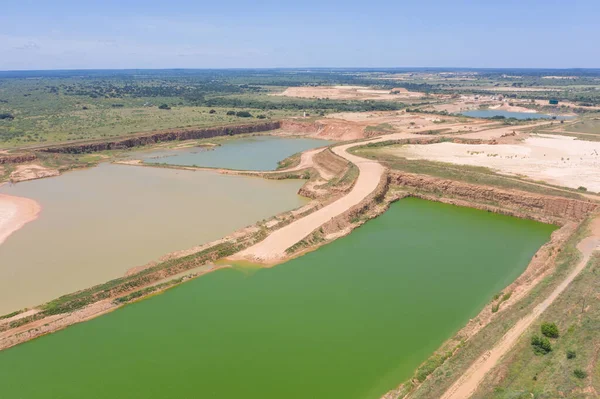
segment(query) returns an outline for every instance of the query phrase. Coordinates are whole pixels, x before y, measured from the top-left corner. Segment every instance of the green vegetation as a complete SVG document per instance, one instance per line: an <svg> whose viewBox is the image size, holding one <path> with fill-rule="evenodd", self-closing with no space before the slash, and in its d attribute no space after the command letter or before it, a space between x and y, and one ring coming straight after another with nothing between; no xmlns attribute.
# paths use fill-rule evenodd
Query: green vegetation
<svg viewBox="0 0 600 399"><path fill-rule="evenodd" d="M554 398L563 396L561 392L567 397L580 398L586 397L576 393L591 387L597 391L600 387L600 366L596 343L600 341L600 299L595 295L600 281L600 256L596 255L562 295L557 298L542 317L554 320L557 327L561 332L559 338L552 341L552 351L543 356L538 356L531 350L524 350L527 341L523 337L506 357L503 363L503 377L496 380L486 379L482 387L474 397L478 399L492 397L496 399L505 399L517 397L527 397ZM542 323L532 326L532 331L540 331ZM592 377L588 383L586 379L589 373ZM492 370L491 374L498 373L498 370ZM494 390L494 396L489 395ZM558 273L563 274L562 269ZM583 370L584 374L578 372Z"/></svg>
<svg viewBox="0 0 600 399"><path fill-rule="evenodd" d="M587 378L587 372L584 371L584 370L577 368L579 369L575 369L573 373L575 377L576 377L579 379L583 379Z"/></svg>
<svg viewBox="0 0 600 399"><path fill-rule="evenodd" d="M301 160L301 153L296 153L280 161L278 161L278 164L276 170L287 169L299 165Z"/></svg>
<svg viewBox="0 0 600 399"><path fill-rule="evenodd" d="M252 114L243 118L262 119L275 119L308 114L321 116L333 112L346 112L400 110L410 106L413 111L425 112L420 109L437 100L428 93L450 94L456 99L462 94L498 94L493 91L501 88L546 87L550 91L528 91L503 92L504 97L519 99L553 99L574 101L582 105L600 104L598 73L590 70L556 71L551 73L571 73L576 79L544 79L545 70L522 71L492 70L437 72L415 70L400 80L393 80L399 70L279 70L267 70L148 70L138 74L131 71L58 71L0 72L0 144L4 147L18 147L77 140L99 139L155 130L196 126L217 126L235 122L237 113ZM318 86L323 85L363 85L386 90L398 87L426 93L424 97L406 101L340 100L325 98L295 98L273 95L291 86ZM592 110L578 110L592 115L583 124L573 126L574 132L597 132L598 120ZM573 111L562 104L539 106L525 104L540 111L555 112ZM383 124L379 126L367 127L369 131L385 133L394 130ZM524 123L505 119L504 123Z"/></svg>
<svg viewBox="0 0 600 399"><path fill-rule="evenodd" d="M544 355L552 351L552 347L550 342L548 338L544 337L541 337L537 335L534 335L531 339L531 344L533 348L533 352L537 355Z"/></svg>
<svg viewBox="0 0 600 399"><path fill-rule="evenodd" d="M368 133L373 133L386 134L395 132L396 130L394 126L388 123L383 123L374 126L370 125L365 128L365 132Z"/></svg>
<svg viewBox="0 0 600 399"><path fill-rule="evenodd" d="M216 126L236 123L238 119L277 119L301 115L304 111L316 115L323 115L327 112L380 110L395 110L403 108L403 104L395 101L348 101L292 98L270 95L291 86L310 84L381 84L381 81L336 73L323 73L291 75L286 71L199 71L157 70L134 75L127 71L110 71L11 73L0 73L0 146L9 148L70 141L108 138L142 132L174 128Z"/></svg>
<svg viewBox="0 0 600 399"><path fill-rule="evenodd" d="M572 132L576 132L596 135L600 135L600 117L595 118L585 118L566 127L565 126L565 130Z"/></svg>
<svg viewBox="0 0 600 399"><path fill-rule="evenodd" d="M501 304L511 298L512 292L509 292L505 294L501 293L495 295L493 299L494 303L492 305L492 312L495 313L499 310Z"/></svg>
<svg viewBox="0 0 600 399"><path fill-rule="evenodd" d="M558 338L559 336L559 331L557 325L554 323L543 322L541 326L541 333L545 336L549 338Z"/></svg>

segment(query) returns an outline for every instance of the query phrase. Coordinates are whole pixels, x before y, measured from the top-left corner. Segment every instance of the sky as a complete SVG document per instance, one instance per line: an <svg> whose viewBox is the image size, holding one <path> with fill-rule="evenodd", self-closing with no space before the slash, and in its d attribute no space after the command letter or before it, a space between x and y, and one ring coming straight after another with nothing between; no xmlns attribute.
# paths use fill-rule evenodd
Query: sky
<svg viewBox="0 0 600 399"><path fill-rule="evenodd" d="M249 1L240 0L186 1L175 0L33 1L5 1L0 8L0 70L167 68L372 67L577 68L600 68L600 0L410 0L339 0Z"/></svg>

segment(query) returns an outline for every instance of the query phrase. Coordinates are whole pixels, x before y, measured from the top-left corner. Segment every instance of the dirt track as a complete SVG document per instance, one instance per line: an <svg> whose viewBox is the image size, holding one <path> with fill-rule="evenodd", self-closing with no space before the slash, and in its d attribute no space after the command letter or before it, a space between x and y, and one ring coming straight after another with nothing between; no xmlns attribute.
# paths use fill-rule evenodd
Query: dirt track
<svg viewBox="0 0 600 399"><path fill-rule="evenodd" d="M474 362L467 370L445 393L441 399L465 399L471 397L488 372L494 368L516 343L521 336L532 324L559 296L569 285L585 267L589 261L593 252L600 249L600 217L598 217L591 223L591 235L580 242L577 246L578 250L582 253L582 258L572 271L555 289L547 298L533 309L529 314L518 321L502 338L493 349L487 352Z"/></svg>
<svg viewBox="0 0 600 399"><path fill-rule="evenodd" d="M269 235L266 239L251 247L233 256L232 259L246 259L268 263L273 263L285 257L285 251L331 219L343 213L361 201L377 188L385 169L378 162L366 160L348 153L347 149L358 144L353 143L332 148L334 153L355 164L359 169L359 175L353 188L347 195L309 215L278 230ZM377 139L367 142L382 141Z"/></svg>

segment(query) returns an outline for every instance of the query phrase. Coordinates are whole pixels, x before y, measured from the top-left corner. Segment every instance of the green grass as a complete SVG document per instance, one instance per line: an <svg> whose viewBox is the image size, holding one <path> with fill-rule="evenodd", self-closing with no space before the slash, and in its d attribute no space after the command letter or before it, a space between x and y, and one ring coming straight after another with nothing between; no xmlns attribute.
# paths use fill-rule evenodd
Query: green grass
<svg viewBox="0 0 600 399"><path fill-rule="evenodd" d="M279 170L294 167L300 164L301 158L301 153L296 153L278 162L278 164L276 169Z"/></svg>
<svg viewBox="0 0 600 399"><path fill-rule="evenodd" d="M564 129L572 132L576 132L600 135L600 118L595 118L584 119L580 121L570 125Z"/></svg>
<svg viewBox="0 0 600 399"><path fill-rule="evenodd" d="M507 356L502 367L505 371L505 377L498 381L487 378L474 398L488 398L493 393L493 398L504 399L519 397L552 398L562 397L575 398L591 398L580 391L592 385L595 390L600 392L600 365L598 355L600 348L600 299L597 294L600 283L600 255L597 255L567 289L550 307L520 340ZM533 333L539 333L543 320L551 320L557 324L560 331L559 337L550 339L553 350L542 357L535 354L531 349L527 348L527 341ZM576 371L583 371L585 375Z"/></svg>
<svg viewBox="0 0 600 399"><path fill-rule="evenodd" d="M392 125L388 123L381 123L383 124L373 125L375 126L371 125L368 126L363 130L367 133L382 133L380 134L392 133L396 131L396 128Z"/></svg>

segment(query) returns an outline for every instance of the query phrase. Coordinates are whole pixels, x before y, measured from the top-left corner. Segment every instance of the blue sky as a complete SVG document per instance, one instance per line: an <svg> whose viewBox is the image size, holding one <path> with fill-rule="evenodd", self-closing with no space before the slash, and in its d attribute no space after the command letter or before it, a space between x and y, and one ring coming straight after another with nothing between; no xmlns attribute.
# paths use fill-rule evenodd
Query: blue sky
<svg viewBox="0 0 600 399"><path fill-rule="evenodd" d="M0 14L0 70L106 68L222 68L301 67L544 67L552 68L600 67L600 0L484 0L476 1L446 0L415 0L329 1L325 0L267 1L218 0L182 1L173 0L37 1L5 1Z"/></svg>

